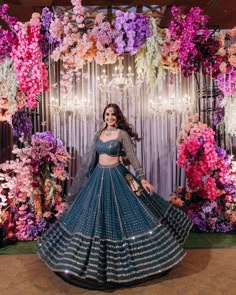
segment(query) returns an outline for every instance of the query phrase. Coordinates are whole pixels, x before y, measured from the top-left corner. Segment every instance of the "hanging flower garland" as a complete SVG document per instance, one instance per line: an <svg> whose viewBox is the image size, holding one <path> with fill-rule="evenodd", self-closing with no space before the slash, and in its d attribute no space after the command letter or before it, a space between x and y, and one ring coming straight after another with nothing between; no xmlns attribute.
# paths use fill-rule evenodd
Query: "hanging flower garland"
<svg viewBox="0 0 236 295"><path fill-rule="evenodd" d="M155 88L161 80L165 77L165 73L163 65L161 62L162 57L161 48L164 42L164 38L166 30L160 29L157 25L156 19L151 17L149 23L151 31L151 36L146 39L145 47L139 49L135 57L136 70L138 75L144 75L147 85L151 88Z"/></svg>
<svg viewBox="0 0 236 295"><path fill-rule="evenodd" d="M14 31L14 27L17 21L18 20L14 17L8 15L8 12L9 8L7 4L2 4L4 5L0 5L0 18L6 22L9 27L12 31L7 30L3 29L0 26L0 61L1 63L4 59L12 57L11 56L12 50L12 46L17 42L15 33Z"/></svg>
<svg viewBox="0 0 236 295"><path fill-rule="evenodd" d="M40 19L41 26L41 30L43 37L41 41L40 39L40 45L42 52L42 54L44 58L48 58L51 48L55 49L54 48L58 45L58 43L57 39L53 38L49 30L50 30L50 26L53 20L53 14L48 7L44 7L42 10L41 18Z"/></svg>
<svg viewBox="0 0 236 295"><path fill-rule="evenodd" d="M217 80L219 89L227 96L231 95L235 92L236 88L236 45L235 43L231 44L228 48L226 45L235 35L236 37L236 27L226 32L225 37L221 31L218 36L218 41L220 45L217 52L217 55L221 57L221 62L219 66L219 70L217 74Z"/></svg>
<svg viewBox="0 0 236 295"><path fill-rule="evenodd" d="M215 106L213 114L212 123L214 127L218 126L221 122L223 122L224 117L225 113L224 107L222 101L223 103L224 96L222 92L218 94L218 95L215 99Z"/></svg>
<svg viewBox="0 0 236 295"><path fill-rule="evenodd" d="M50 23L49 30L51 40L52 39L54 39L60 43L62 41L63 33L63 24L59 15L55 14L54 14L53 18Z"/></svg>
<svg viewBox="0 0 236 295"><path fill-rule="evenodd" d="M164 43L161 48L162 55L161 59L161 63L162 63L164 69L169 71L172 74L177 74L180 70L180 65L178 59L179 52L180 48L180 40L171 39L170 33L168 29L166 32L166 35Z"/></svg>
<svg viewBox="0 0 236 295"><path fill-rule="evenodd" d="M27 140L28 139L30 139L32 135L33 125L28 113L25 110L21 109L20 108L12 117L12 124L13 130L12 128L14 138L18 138L22 137Z"/></svg>
<svg viewBox="0 0 236 295"><path fill-rule="evenodd" d="M74 78L74 74L79 80L80 76L80 71L86 61L91 61L96 54L96 50L95 41L90 31L87 34L84 30L84 9L81 4L81 0L73 0L72 2L73 6L72 13L66 12L61 16L57 16L52 22L50 26L50 31L54 39L60 40L60 44L52 53L51 58L55 61L62 60L63 69L61 72L62 77L61 82L62 90L64 95L71 94L72 88L72 82Z"/></svg>
<svg viewBox="0 0 236 295"><path fill-rule="evenodd" d="M97 48L96 54L94 58L95 62L101 65L106 64L111 64L115 63L117 59L117 55L115 51L115 45L114 41L116 34L116 32L109 22L105 21L104 20L105 17L103 13L98 13L96 16L94 23L94 26L92 30L92 35L96 41L96 50Z"/></svg>
<svg viewBox="0 0 236 295"><path fill-rule="evenodd" d="M17 82L15 76L15 70L10 59L5 59L4 62L0 63L0 121L7 121L11 122L11 118L14 113L16 112L17 108L18 107L16 98L17 88Z"/></svg>
<svg viewBox="0 0 236 295"><path fill-rule="evenodd" d="M139 13L116 11L116 17L115 21L114 26L117 31L118 35L115 39L116 47L116 52L120 55L126 52L131 55L135 55L138 49L143 46L146 39L151 36L151 32L149 24L149 19L141 13Z"/></svg>
<svg viewBox="0 0 236 295"><path fill-rule="evenodd" d="M40 14L34 13L29 23L23 24L19 22L15 25L18 42L12 49L12 56L16 72L16 75L18 82L19 89L26 94L27 98L26 106L31 109L35 109L37 105L37 96L38 98L43 90L48 90L48 85L46 65L42 61L42 53L40 49L39 42L42 38L42 36L40 33Z"/></svg>
<svg viewBox="0 0 236 295"><path fill-rule="evenodd" d="M6 121L10 124L12 124L12 118L16 112L20 109L25 105L26 99L25 95L19 91L17 87L17 83L14 66L11 59L5 59L4 62L0 63L0 121Z"/></svg>
<svg viewBox="0 0 236 295"><path fill-rule="evenodd" d="M169 34L168 38L172 41L177 42L178 54L178 62L180 65L182 73L186 77L190 76L193 72L197 72L200 68L199 63L200 62L198 53L197 44L205 41L210 35L210 31L206 27L208 20L208 16L203 14L203 11L198 7L191 8L187 15L183 15L180 9L174 6L173 6L171 10L172 15L174 19L170 24L169 29Z"/></svg>

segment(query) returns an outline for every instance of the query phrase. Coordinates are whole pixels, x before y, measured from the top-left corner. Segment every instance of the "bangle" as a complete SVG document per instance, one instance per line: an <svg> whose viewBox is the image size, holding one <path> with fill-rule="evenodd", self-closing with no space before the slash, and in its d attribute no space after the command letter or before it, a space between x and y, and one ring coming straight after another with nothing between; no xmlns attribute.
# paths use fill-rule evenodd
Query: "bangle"
<svg viewBox="0 0 236 295"><path fill-rule="evenodd" d="M147 180L143 179L141 181L142 184L147 184L149 182Z"/></svg>

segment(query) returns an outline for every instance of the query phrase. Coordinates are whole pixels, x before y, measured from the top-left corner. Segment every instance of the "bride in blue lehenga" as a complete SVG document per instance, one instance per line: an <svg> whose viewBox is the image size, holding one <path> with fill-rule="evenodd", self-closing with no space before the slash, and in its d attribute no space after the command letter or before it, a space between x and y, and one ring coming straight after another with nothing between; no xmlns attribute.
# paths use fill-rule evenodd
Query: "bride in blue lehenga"
<svg viewBox="0 0 236 295"><path fill-rule="evenodd" d="M77 177L75 183L74 200L70 206L59 219L41 238L38 242L38 254L48 267L69 282L88 288L103 289L130 285L164 274L181 261L186 256L182 246L192 226L190 219L180 210L174 207L155 192L153 186L146 180L141 166L134 152L133 141L139 140L138 136L127 122L118 105L109 103L104 110L103 117L106 127L96 134L94 160L90 166L89 171L80 171L82 175L86 172L88 177L87 183L81 188ZM124 154L136 172L136 177L119 161Z"/></svg>

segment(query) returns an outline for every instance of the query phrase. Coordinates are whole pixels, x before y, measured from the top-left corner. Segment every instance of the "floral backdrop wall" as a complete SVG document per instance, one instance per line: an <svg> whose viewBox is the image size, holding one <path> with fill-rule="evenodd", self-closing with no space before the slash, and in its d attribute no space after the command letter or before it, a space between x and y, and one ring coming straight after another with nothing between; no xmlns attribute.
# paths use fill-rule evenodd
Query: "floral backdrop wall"
<svg viewBox="0 0 236 295"><path fill-rule="evenodd" d="M7 29L0 27L0 121L8 122L11 126L16 145L12 150L13 159L0 165L0 213L1 223L5 225L6 239L28 240L37 238L65 210L63 183L77 168L71 164L77 156L83 156L86 146L100 121L99 117L102 107L101 103L119 96L121 106L137 130L145 137L150 124L152 129L143 144L145 155L141 151L141 146L136 149L143 163L153 163L160 168L144 166L150 179L162 179L160 174L164 174L162 159L166 159L171 183L171 189L183 175L176 168L175 161L185 171L188 186L179 188L171 199L173 204L182 208L193 219L196 230L211 231L229 231L235 226L235 169L231 158L226 152L222 139L225 127L229 136L236 134L235 107L236 59L236 45L233 40L236 34L236 27L226 32L212 32L208 27L208 17L199 7L194 7L185 15L178 7L172 6L172 21L167 29L160 28L155 18L128 11L117 11L113 21L109 22L102 13L98 13L93 22L87 23L85 10L80 0L71 0L71 10L44 8L42 14L34 13L29 21L24 23L9 15L7 4L0 5L0 17L7 25ZM191 117L187 125L183 126L178 139L178 155L174 142L181 123L187 115L196 112L200 113L200 117ZM42 121L41 129L45 132L34 134L36 117ZM152 134L156 134L157 150L149 151ZM83 135L83 140L77 143L76 138L75 134ZM125 60L133 61L132 67L121 63ZM167 152L166 158L160 153L161 149ZM114 83L116 77L120 77L119 83ZM127 81L133 86L129 89L126 85ZM42 115L44 109L47 109L47 116ZM54 131L54 136L50 131L46 131L47 127ZM152 97L151 101L146 101L147 97ZM95 119L91 122L91 112ZM139 114L141 121L136 120ZM158 185L162 190L161 181ZM64 148L60 137L64 142Z"/></svg>

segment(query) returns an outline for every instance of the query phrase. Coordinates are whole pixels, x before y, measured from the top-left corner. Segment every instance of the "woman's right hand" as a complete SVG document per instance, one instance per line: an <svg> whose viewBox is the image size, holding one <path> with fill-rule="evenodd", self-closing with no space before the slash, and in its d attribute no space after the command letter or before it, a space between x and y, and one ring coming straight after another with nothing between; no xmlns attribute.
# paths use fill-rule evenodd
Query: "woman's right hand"
<svg viewBox="0 0 236 295"><path fill-rule="evenodd" d="M141 183L143 187L149 194L153 194L155 190L154 189L154 188L147 180L143 179L142 178Z"/></svg>

